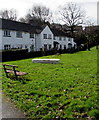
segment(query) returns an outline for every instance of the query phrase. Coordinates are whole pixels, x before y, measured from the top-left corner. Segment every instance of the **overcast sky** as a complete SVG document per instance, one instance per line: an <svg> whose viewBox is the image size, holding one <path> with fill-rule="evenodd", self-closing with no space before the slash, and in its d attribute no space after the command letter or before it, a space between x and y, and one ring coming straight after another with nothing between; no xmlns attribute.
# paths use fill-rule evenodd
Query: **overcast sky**
<svg viewBox="0 0 99 120"><path fill-rule="evenodd" d="M82 0L0 0L0 10L5 9L9 9L13 8L17 10L18 12L18 17L22 17L27 13L28 9L32 7L34 3L35 4L40 4L44 5L48 7L53 11L55 11L59 6L63 6L65 4L69 2L75 2L79 3L82 7L82 10L83 8L86 12L86 15L92 19L92 20L96 22L97 18L97 3L99 0L84 0L86 1Z"/></svg>

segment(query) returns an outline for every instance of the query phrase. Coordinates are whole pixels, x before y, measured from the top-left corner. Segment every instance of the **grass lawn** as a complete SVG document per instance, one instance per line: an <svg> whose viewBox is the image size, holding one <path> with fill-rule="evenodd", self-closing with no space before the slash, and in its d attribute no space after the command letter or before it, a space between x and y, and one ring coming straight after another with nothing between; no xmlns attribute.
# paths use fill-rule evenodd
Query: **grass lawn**
<svg viewBox="0 0 99 120"><path fill-rule="evenodd" d="M97 92L99 91L97 81L97 53L96 48L91 48L91 51L84 51L73 54L66 54L47 56L39 57L42 58L56 58L60 59L60 63L58 64L52 64L32 63L32 58L30 59L19 60L15 61L5 62L4 63L8 64L17 65L19 66L18 70L23 71L28 73L27 75L22 77L18 80L7 78L6 77L3 70L2 79L2 88L5 94L9 96L11 100L15 102L16 106L20 108L25 111L26 115L31 118L40 118L44 119L61 118L84 118L89 119L93 118L98 119L99 113Z"/></svg>

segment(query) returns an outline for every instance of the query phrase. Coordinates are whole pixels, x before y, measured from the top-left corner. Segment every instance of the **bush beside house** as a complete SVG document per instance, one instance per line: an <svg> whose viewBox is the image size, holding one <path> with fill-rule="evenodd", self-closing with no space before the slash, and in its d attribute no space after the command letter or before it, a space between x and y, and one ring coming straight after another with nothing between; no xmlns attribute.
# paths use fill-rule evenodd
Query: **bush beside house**
<svg viewBox="0 0 99 120"><path fill-rule="evenodd" d="M70 53L74 53L79 51L86 50L87 49L86 45L84 46L79 46L79 47L75 49L76 48L63 49L65 50L58 49L60 50L54 49L43 51L36 51L28 52L28 49L16 49L6 50L0 51L1 60L0 61L1 62L11 61L24 59L31 58L39 57L43 56L52 55L59 53L59 54Z"/></svg>

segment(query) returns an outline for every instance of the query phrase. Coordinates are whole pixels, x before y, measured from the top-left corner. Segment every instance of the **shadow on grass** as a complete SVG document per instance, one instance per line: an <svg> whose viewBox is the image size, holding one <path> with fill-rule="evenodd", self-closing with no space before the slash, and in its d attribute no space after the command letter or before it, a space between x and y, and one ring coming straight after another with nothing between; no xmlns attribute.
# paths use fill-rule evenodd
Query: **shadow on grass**
<svg viewBox="0 0 99 120"><path fill-rule="evenodd" d="M9 77L10 79L15 81L19 81L23 84L26 84L28 82L26 81L30 81L32 80L25 78L27 77L20 76L22 77L18 76L16 80L16 77L13 75L9 75L8 79Z"/></svg>

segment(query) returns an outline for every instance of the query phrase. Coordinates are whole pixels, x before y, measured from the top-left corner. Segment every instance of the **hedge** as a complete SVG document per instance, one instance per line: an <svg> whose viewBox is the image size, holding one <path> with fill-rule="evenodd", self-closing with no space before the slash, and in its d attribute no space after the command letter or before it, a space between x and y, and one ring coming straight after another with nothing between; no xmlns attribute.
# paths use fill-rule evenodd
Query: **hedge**
<svg viewBox="0 0 99 120"><path fill-rule="evenodd" d="M13 61L23 59L31 58L45 56L49 55L53 55L57 53L63 54L64 53L74 53L80 51L86 50L87 49L87 45L82 46L84 47L78 46L78 48L77 49L73 48L71 48L64 50L59 50L53 49L45 51L36 51L28 52L28 49L16 49L6 50L0 51L0 57L1 55L0 59L1 58L0 61L0 62Z"/></svg>
<svg viewBox="0 0 99 120"><path fill-rule="evenodd" d="M12 49L14 50L6 50L0 51L0 54L2 54L2 62L8 61L12 61L16 60L25 59L28 57L28 53L27 55L28 51L27 49L22 50L24 49L19 50L21 49L15 50L17 49Z"/></svg>

